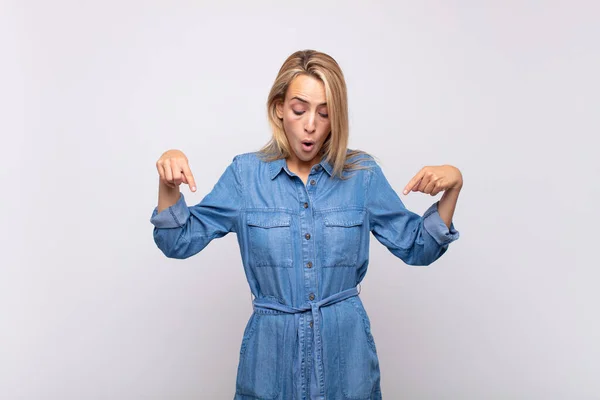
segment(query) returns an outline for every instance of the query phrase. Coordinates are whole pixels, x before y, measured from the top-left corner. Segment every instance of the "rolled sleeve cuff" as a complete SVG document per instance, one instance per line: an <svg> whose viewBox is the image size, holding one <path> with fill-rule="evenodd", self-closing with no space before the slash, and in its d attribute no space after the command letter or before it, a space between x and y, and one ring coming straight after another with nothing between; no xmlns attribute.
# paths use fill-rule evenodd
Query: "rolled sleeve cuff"
<svg viewBox="0 0 600 400"><path fill-rule="evenodd" d="M157 206L153 211L150 221L156 228L177 228L184 225L189 217L190 213L185 200L183 193L180 193L180 198L175 204L163 210L159 214Z"/></svg>
<svg viewBox="0 0 600 400"><path fill-rule="evenodd" d="M441 247L458 239L460 235L458 231L455 228L452 221L449 229L438 213L438 201L428 208L423 215L423 221L424 227L427 231Z"/></svg>

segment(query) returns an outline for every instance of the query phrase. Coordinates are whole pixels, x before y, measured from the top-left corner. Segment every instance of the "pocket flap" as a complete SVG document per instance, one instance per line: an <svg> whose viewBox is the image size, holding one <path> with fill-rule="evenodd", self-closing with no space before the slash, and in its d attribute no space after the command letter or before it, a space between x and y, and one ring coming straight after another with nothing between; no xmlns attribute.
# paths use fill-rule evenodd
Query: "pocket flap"
<svg viewBox="0 0 600 400"><path fill-rule="evenodd" d="M251 226L255 226L265 228L280 227L291 226L291 215L286 213L268 212L247 212L247 224Z"/></svg>
<svg viewBox="0 0 600 400"><path fill-rule="evenodd" d="M326 212L324 215L324 222L325 226L338 226L347 227L361 225L363 224L364 215L364 211L356 210L346 210L342 211Z"/></svg>

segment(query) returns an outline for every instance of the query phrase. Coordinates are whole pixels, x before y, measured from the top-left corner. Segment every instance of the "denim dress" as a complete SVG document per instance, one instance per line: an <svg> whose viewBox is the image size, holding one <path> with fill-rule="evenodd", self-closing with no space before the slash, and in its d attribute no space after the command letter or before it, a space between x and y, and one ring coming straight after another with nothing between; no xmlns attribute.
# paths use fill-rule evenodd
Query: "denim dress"
<svg viewBox="0 0 600 400"><path fill-rule="evenodd" d="M264 163L254 152L236 155L212 189L197 205L188 206L182 193L177 203L159 213L154 209L150 220L154 226L153 236L157 246L167 257L181 259L187 258L201 251L213 240L232 232L236 233L245 274L253 296L253 311L246 325L241 342L234 400L288 400L329 399L368 400L381 399L379 361L368 315L358 294L357 286L365 276L368 267L370 233L393 254L409 265L429 265L445 253L450 243L460 237L452 223L449 230L438 213L436 202L421 216L408 210L385 177L380 166L369 156L363 156L362 164L369 169L343 172L349 178L344 180L332 176L332 165L324 160L312 167L306 184L288 168L284 159Z"/></svg>

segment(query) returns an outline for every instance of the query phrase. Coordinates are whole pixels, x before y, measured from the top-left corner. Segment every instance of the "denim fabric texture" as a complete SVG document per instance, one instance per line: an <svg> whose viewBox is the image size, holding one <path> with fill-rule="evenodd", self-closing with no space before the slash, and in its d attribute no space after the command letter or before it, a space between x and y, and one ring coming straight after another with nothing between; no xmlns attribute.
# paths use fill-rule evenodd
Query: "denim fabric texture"
<svg viewBox="0 0 600 400"><path fill-rule="evenodd" d="M369 155L361 162L370 169L344 172L350 179L332 178L332 166L323 159L312 168L306 184L288 169L285 159L268 162L261 161L255 152L235 156L211 191L197 205L187 206L183 192L177 203L159 213L154 209L150 220L154 226L153 234L156 245L167 257L183 259L198 253L213 240L232 232L236 233L244 269L254 300L254 310L243 333L238 366L234 400L298 400L321 399L368 400L381 399L379 361L369 319L358 293L357 286L365 276L368 267L370 233L393 254L409 265L429 265L443 255L460 234L452 223L449 230L438 213L438 202L433 203L421 216L408 210L385 177L380 166Z"/></svg>

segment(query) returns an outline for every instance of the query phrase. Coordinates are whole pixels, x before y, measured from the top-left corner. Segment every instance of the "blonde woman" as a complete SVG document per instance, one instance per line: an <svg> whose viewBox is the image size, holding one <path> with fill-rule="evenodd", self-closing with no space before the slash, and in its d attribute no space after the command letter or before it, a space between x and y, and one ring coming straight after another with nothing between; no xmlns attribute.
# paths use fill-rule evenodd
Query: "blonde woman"
<svg viewBox="0 0 600 400"><path fill-rule="evenodd" d="M268 116L273 136L260 151L236 155L210 193L197 205L187 206L178 186L184 182L195 192L195 182L185 155L177 149L165 152L156 163L159 175L159 202L152 215L155 243L168 258L187 258L201 251L212 240L233 231L237 234L245 273L254 299L254 309L243 335L238 366L235 399L381 399L379 362L369 320L356 288L367 272L370 233L395 255L409 265L429 265L445 253L450 243L460 237L451 221L462 184L461 171L450 165L423 167L404 188L404 195L412 191L435 195L443 191L444 195L421 216L407 210L372 156L362 151L347 149L348 135L347 89L341 69L333 58L321 52L306 50L293 53L282 65L268 97Z"/></svg>

